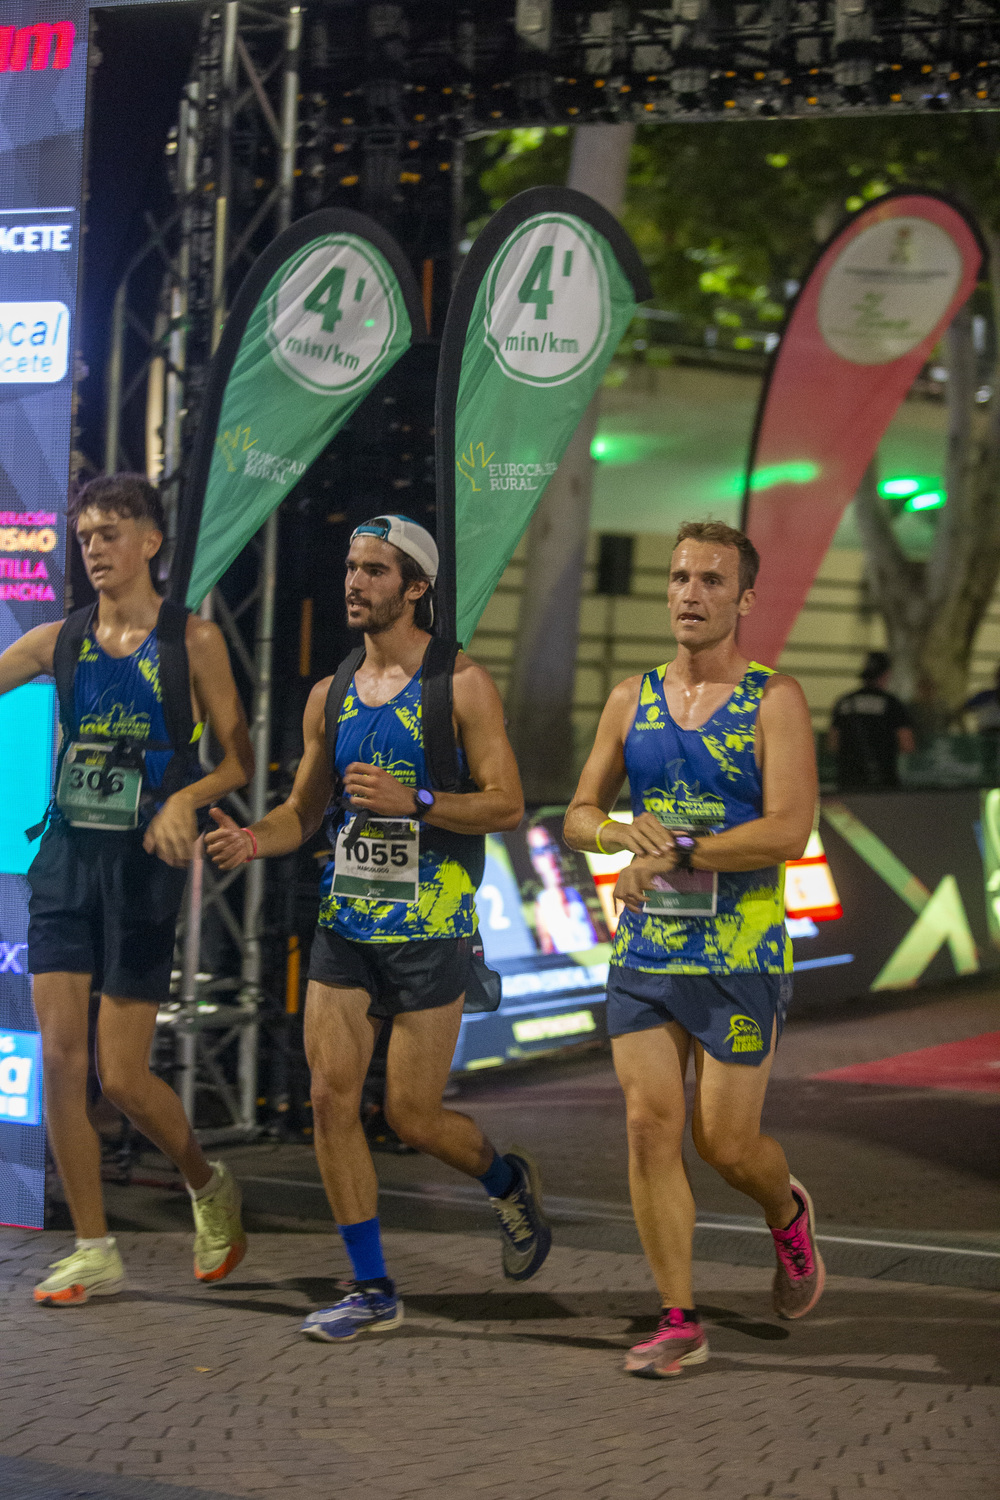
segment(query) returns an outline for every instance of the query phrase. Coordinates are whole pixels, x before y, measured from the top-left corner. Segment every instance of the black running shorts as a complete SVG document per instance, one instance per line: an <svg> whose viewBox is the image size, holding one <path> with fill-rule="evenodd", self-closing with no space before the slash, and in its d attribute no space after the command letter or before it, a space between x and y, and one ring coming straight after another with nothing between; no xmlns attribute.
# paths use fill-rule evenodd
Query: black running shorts
<svg viewBox="0 0 1000 1500"><path fill-rule="evenodd" d="M328 928L320 926L315 931L307 978L329 986L366 990L371 998L368 1014L374 1018L385 1019L398 1014L440 1008L457 1000L467 988L472 952L471 938L448 938L373 944L353 941Z"/></svg>
<svg viewBox="0 0 1000 1500"><path fill-rule="evenodd" d="M30 886L28 938L28 966L31 973L67 972L92 974L94 985L113 997L162 1003L168 1000L177 921L186 881L186 870L172 867L142 848L143 830L114 832L74 829L58 817L49 824L27 876Z"/></svg>

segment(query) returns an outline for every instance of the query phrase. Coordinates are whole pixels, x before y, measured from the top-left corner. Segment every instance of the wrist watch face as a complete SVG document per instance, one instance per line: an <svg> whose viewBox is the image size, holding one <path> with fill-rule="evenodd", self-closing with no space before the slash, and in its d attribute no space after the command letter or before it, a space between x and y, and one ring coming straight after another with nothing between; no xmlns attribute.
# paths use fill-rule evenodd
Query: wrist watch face
<svg viewBox="0 0 1000 1500"><path fill-rule="evenodd" d="M686 851L692 851L696 844L696 840L690 833L678 833L674 835L674 842L677 847Z"/></svg>
<svg viewBox="0 0 1000 1500"><path fill-rule="evenodd" d="M428 810L434 806L435 798L434 793L424 788L420 788L415 791L415 799L418 807L424 810Z"/></svg>

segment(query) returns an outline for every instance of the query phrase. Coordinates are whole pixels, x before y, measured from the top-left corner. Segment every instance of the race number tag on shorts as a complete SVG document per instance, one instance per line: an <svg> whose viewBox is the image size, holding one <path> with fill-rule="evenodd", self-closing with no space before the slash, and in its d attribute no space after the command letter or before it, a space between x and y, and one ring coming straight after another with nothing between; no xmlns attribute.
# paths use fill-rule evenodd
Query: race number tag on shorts
<svg viewBox="0 0 1000 1500"><path fill-rule="evenodd" d="M331 889L331 895L347 898L414 903L418 900L419 878L419 824L411 820L376 821L366 820L359 837L348 848L348 834L352 827L350 822L339 831L336 844L334 876Z"/></svg>
<svg viewBox="0 0 1000 1500"><path fill-rule="evenodd" d="M74 742L70 744L63 759L56 796L57 806L73 827L124 831L136 828L143 777L142 766L122 766L113 764L120 748L112 744Z"/></svg>

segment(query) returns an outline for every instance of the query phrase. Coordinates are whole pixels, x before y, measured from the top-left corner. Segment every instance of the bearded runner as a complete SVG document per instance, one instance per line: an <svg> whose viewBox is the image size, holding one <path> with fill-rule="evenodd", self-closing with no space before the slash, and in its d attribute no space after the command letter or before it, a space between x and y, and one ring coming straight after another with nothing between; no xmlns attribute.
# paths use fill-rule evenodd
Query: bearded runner
<svg viewBox="0 0 1000 1500"><path fill-rule="evenodd" d="M818 786L809 709L796 681L741 656L736 641L737 622L752 609L759 558L747 536L719 522L682 525L671 562L667 599L678 652L673 661L620 684L611 695L564 827L573 848L633 854L614 891L624 906L614 938L607 997L607 1024L627 1112L632 1200L639 1233L661 1296L663 1312L657 1332L631 1349L624 1368L637 1376L668 1377L708 1358L708 1345L692 1298L691 1261L695 1208L680 1151L685 1121L684 1078L692 1051L697 1072L692 1134L698 1151L729 1183L759 1203L773 1234L777 1259L772 1302L780 1317L800 1318L814 1306L823 1289L824 1267L815 1244L812 1199L790 1171L780 1144L759 1131L764 1094L791 995L791 950L784 923L783 862L802 855L812 827ZM627 775L632 803L632 825L609 817Z"/></svg>
<svg viewBox="0 0 1000 1500"><path fill-rule="evenodd" d="M497 689L484 669L431 634L438 551L432 535L405 515L379 516L355 529L346 561L347 625L362 635L365 646L313 689L303 718L304 751L289 800L246 830L219 812L205 847L222 870L251 859L291 853L328 818L331 857L323 880L319 921L310 957L304 1040L311 1072L315 1142L325 1188L354 1273L346 1294L335 1305L312 1312L300 1330L310 1338L342 1344L363 1332L386 1332L403 1322L403 1303L385 1265L377 1207L377 1181L359 1115L364 1080L381 1027L391 1025L386 1067L385 1117L403 1141L480 1180L500 1221L504 1275L518 1281L534 1275L547 1257L552 1235L541 1211L539 1182L533 1162L518 1150L500 1156L471 1118L441 1105L472 974L476 887L481 879L484 834L516 827L524 814L521 787ZM441 755L443 737L454 765L456 790L440 790L430 763Z"/></svg>

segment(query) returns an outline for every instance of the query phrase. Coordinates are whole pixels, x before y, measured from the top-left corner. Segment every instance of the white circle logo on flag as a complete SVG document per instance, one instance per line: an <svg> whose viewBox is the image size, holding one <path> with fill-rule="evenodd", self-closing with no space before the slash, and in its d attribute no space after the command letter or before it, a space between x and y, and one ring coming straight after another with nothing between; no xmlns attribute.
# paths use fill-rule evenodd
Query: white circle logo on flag
<svg viewBox="0 0 1000 1500"><path fill-rule="evenodd" d="M817 315L822 338L833 352L855 365L887 364L907 354L928 337L944 316L959 286L963 267L961 251L950 235L937 224L919 217L890 217L868 227L851 240L832 264L820 292Z"/></svg>
<svg viewBox="0 0 1000 1500"><path fill-rule="evenodd" d="M354 235L338 234L311 241L284 267L279 285L267 304L268 332L273 358L280 368L301 386L318 394L345 395L374 379L380 366L388 357L398 319L394 290L383 263L366 241Z"/></svg>
<svg viewBox="0 0 1000 1500"><path fill-rule="evenodd" d="M500 249L489 274L486 287L485 336L497 362L508 377L530 385L553 386L574 379L590 366L604 347L610 331L610 296L607 272L595 232L583 220L571 215L549 213L524 221Z"/></svg>

